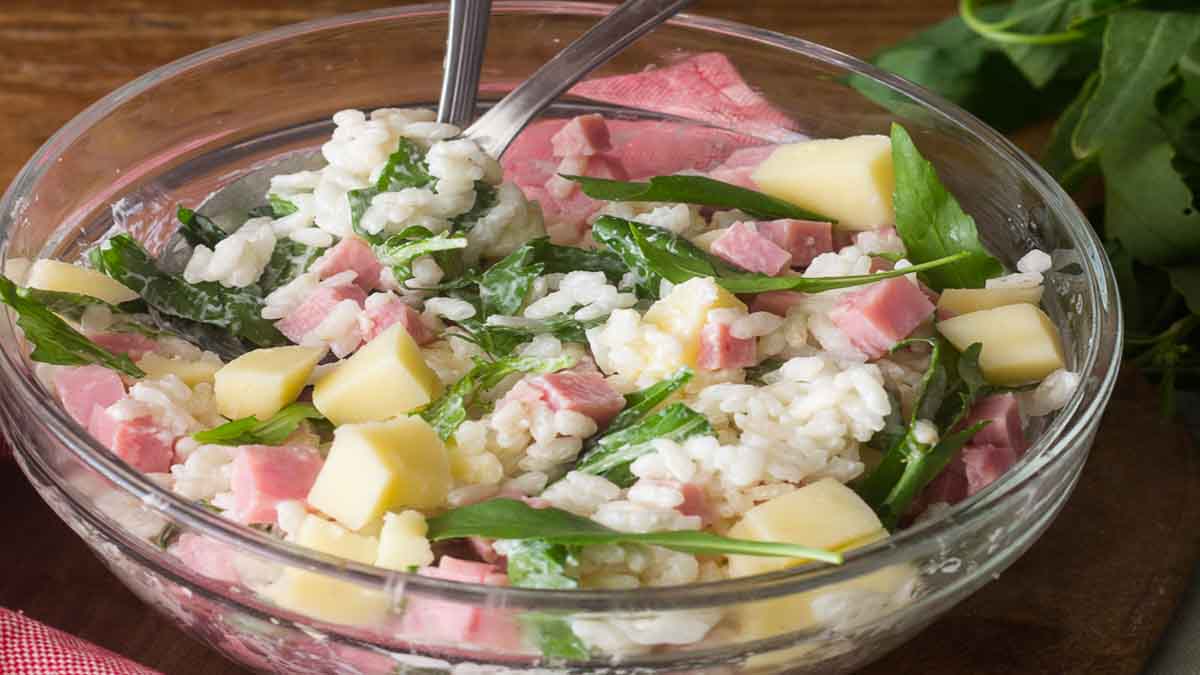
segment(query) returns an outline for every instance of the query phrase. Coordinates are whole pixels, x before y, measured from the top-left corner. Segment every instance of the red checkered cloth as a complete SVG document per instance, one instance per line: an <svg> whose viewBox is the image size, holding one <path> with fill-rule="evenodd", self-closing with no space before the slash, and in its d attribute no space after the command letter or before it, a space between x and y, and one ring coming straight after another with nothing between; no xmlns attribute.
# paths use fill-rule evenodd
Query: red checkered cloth
<svg viewBox="0 0 1200 675"><path fill-rule="evenodd" d="M0 672L4 675L162 675L157 671L151 670L95 645L47 626L16 612L0 608Z"/></svg>

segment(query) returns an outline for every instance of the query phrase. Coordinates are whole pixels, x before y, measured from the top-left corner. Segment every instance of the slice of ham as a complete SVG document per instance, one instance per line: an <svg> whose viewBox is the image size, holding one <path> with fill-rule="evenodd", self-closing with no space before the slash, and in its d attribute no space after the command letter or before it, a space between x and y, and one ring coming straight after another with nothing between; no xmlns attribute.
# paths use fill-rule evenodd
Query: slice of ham
<svg viewBox="0 0 1200 675"><path fill-rule="evenodd" d="M601 375L566 371L533 377L527 381L530 386L540 391L543 399L552 410L571 410L589 416L601 427L608 423L625 406L625 399Z"/></svg>
<svg viewBox="0 0 1200 675"><path fill-rule="evenodd" d="M336 305L345 300L354 300L360 307L365 303L366 293L358 286L351 283L337 286L321 286L302 303L275 324L276 328L293 343L301 343L305 335L318 326Z"/></svg>
<svg viewBox="0 0 1200 675"><path fill-rule="evenodd" d="M274 523L277 517L276 504L286 500L302 500L306 498L323 464L321 456L312 449L300 446L247 445L240 447L232 463L230 481L234 502L231 514L234 520L243 524Z"/></svg>
<svg viewBox="0 0 1200 675"><path fill-rule="evenodd" d="M757 222L757 231L777 245L791 254L790 265L794 267L806 267L820 254L833 251L832 223L825 222L791 219Z"/></svg>
<svg viewBox="0 0 1200 675"><path fill-rule="evenodd" d="M357 237L346 237L337 244L325 251L323 255L314 262L311 268L322 279L347 271L355 272L354 284L366 291L378 287L382 270L382 266L368 244Z"/></svg>
<svg viewBox="0 0 1200 675"><path fill-rule="evenodd" d="M961 456L965 469L968 496L974 495L995 481L1017 461L1019 454L1011 447L1000 447L988 444L970 444L963 448Z"/></svg>
<svg viewBox="0 0 1200 675"><path fill-rule="evenodd" d="M732 368L744 368L752 366L756 363L756 340L752 338L737 338L732 336L729 323L707 322L702 329L700 336L700 347L697 360L697 367L702 370L716 370Z"/></svg>
<svg viewBox="0 0 1200 675"><path fill-rule="evenodd" d="M774 145L756 146L737 149L719 165L709 170L708 175L713 179L736 185L753 190L758 190L758 185L752 180L752 175L759 165L769 157L778 146Z"/></svg>
<svg viewBox="0 0 1200 675"><path fill-rule="evenodd" d="M612 146L609 130L605 120L601 115L593 113L572 118L551 137L552 155L556 157L589 156L608 151Z"/></svg>
<svg viewBox="0 0 1200 675"><path fill-rule="evenodd" d="M125 354L135 361L139 360L147 353L153 352L159 345L152 339L139 333L115 332L90 333L87 337L93 342L107 350L114 353Z"/></svg>
<svg viewBox="0 0 1200 675"><path fill-rule="evenodd" d="M97 406L94 409L87 429L95 438L123 460L135 468L148 473L161 473L169 471L174 454L173 447L174 438L168 431L158 426L150 415L128 420L117 420L103 408Z"/></svg>
<svg viewBox="0 0 1200 675"><path fill-rule="evenodd" d="M215 580L231 583L238 583L239 575L234 563L235 551L229 546L211 538L188 532L181 534L178 539L169 549L171 553L182 560L192 571Z"/></svg>
<svg viewBox="0 0 1200 675"><path fill-rule="evenodd" d="M1018 400L1015 394L1011 393L996 394L980 399L973 405L968 414L958 428L965 428L984 421L990 422L971 439L972 445L990 445L995 447L1012 449L1019 458L1029 446L1023 432Z"/></svg>
<svg viewBox="0 0 1200 675"><path fill-rule="evenodd" d="M853 345L870 359L875 359L884 355L898 342L906 337L933 313L934 307L927 296L913 283L901 277L873 283L859 290L851 292L839 298L829 316L837 328L843 332Z"/></svg>
<svg viewBox="0 0 1200 675"><path fill-rule="evenodd" d="M119 375L113 370L97 365L78 366L80 367L59 368L54 375L54 384L62 404L70 416L82 426L87 427L91 420L94 407L107 408L125 396L125 387Z"/></svg>
<svg viewBox="0 0 1200 675"><path fill-rule="evenodd" d="M737 222L725 230L710 246L711 253L742 269L772 276L777 276L788 267L792 259L792 254L758 231L753 223L745 222Z"/></svg>
<svg viewBox="0 0 1200 675"><path fill-rule="evenodd" d="M461 644L506 651L519 647L521 643L520 629L513 611L501 608L487 608L476 605L449 601L416 594L408 594L399 630L406 636L450 644ZM437 567L423 567L417 573L422 576L459 582L503 586L508 586L508 578L493 565L462 560L448 556L442 556Z"/></svg>
<svg viewBox="0 0 1200 675"><path fill-rule="evenodd" d="M419 313L396 296L390 295L386 300L368 302L365 312L361 315L363 339L364 343L369 342L388 328L397 323L401 324L418 345L424 345L432 341L436 336L423 322Z"/></svg>
<svg viewBox="0 0 1200 675"><path fill-rule="evenodd" d="M765 311L780 316L786 316L789 310L803 300L805 294L795 291L768 291L753 295L750 304L751 312Z"/></svg>

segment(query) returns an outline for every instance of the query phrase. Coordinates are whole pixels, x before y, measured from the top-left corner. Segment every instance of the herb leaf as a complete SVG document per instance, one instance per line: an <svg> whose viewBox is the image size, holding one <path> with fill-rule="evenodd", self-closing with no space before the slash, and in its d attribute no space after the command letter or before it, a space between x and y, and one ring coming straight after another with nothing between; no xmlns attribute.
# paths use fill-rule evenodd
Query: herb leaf
<svg viewBox="0 0 1200 675"><path fill-rule="evenodd" d="M706 417L682 403L674 403L634 424L604 436L596 442L594 449L579 460L574 470L601 476L621 487L628 487L637 481L629 466L638 458L653 452L653 440L664 439L680 442L693 436L710 435L714 432Z"/></svg>
<svg viewBox="0 0 1200 675"><path fill-rule="evenodd" d="M524 246L533 250L532 261L542 265L546 274L578 271L603 272L610 283L617 286L629 269L620 257L611 251L600 249L587 249L571 246L554 245L546 236L527 242Z"/></svg>
<svg viewBox="0 0 1200 675"><path fill-rule="evenodd" d="M297 212L299 210L296 204L274 194L268 194L268 203L271 209L271 214L274 219L282 218Z"/></svg>
<svg viewBox="0 0 1200 675"><path fill-rule="evenodd" d="M255 416L243 417L210 429L193 434L193 438L201 443L231 446L250 445L280 445L297 430L304 420L325 420L322 414L310 403L294 403L287 406L266 420L261 421Z"/></svg>
<svg viewBox="0 0 1200 675"><path fill-rule="evenodd" d="M489 267L480 277L479 282L480 296L484 318L493 315L516 315L524 305L535 278L543 273L543 264L533 262L536 252L534 248L527 245L519 248L508 256Z"/></svg>
<svg viewBox="0 0 1200 675"><path fill-rule="evenodd" d="M578 587L578 581L567 573L568 567L578 567L577 547L554 544L538 539L528 539L508 542L506 550L507 574L510 582L514 587L549 589L574 589ZM563 618L543 613L526 613L521 618L523 624L544 656L562 659L586 659L590 655L587 647L573 632L568 622Z"/></svg>
<svg viewBox="0 0 1200 675"><path fill-rule="evenodd" d="M264 297L280 287L284 286L306 271L324 253L323 249L308 246L287 238L277 240L269 261L257 283Z"/></svg>
<svg viewBox="0 0 1200 675"><path fill-rule="evenodd" d="M549 334L564 342L587 343L586 330L604 322L603 318L585 321L577 320L565 313L545 319L526 319L515 325L499 325L485 324L476 320L463 321L458 324L465 332L461 334L452 333L448 335L473 342L495 359L508 356L519 347L527 343L537 335Z"/></svg>
<svg viewBox="0 0 1200 675"><path fill-rule="evenodd" d="M33 298L27 289L22 289L5 276L0 275L0 300L18 313L17 323L34 348L30 355L31 360L60 365L82 365L97 364L135 378L145 377L145 373L126 355L112 353L96 344L74 329L45 305Z"/></svg>
<svg viewBox="0 0 1200 675"><path fill-rule="evenodd" d="M467 238L451 236L449 232L443 232L436 235L424 227L413 226L389 237L381 243L373 244L372 248L381 264L390 267L397 282L402 282L412 277L411 264L416 258L440 252L467 248Z"/></svg>
<svg viewBox="0 0 1200 675"><path fill-rule="evenodd" d="M615 531L589 519L555 508L536 509L519 500L497 498L451 510L428 520L428 538L435 541L476 536L499 539L539 539L550 543L570 545L586 545L616 543L639 543L660 546L685 553L716 555L727 554L804 558L835 564L842 563L842 556L835 552L791 544L728 538L702 531L675 531L640 533L630 533Z"/></svg>
<svg viewBox="0 0 1200 675"><path fill-rule="evenodd" d="M682 388L693 378L694 373L691 369L684 367L669 377L641 390L625 395L625 406L605 429L603 435L596 440L623 430L640 422L657 407Z"/></svg>
<svg viewBox="0 0 1200 675"><path fill-rule="evenodd" d="M176 216L180 223L178 231L188 244L195 246L203 245L212 248L229 235L211 219L191 209L180 205L177 209Z"/></svg>
<svg viewBox="0 0 1200 675"><path fill-rule="evenodd" d="M106 309L112 315L112 321L104 330L108 332L127 333L136 333L150 337L157 337L164 332L151 328L152 318L144 313L145 305L136 299L118 306L88 295L62 291L53 291L26 287L23 291L29 299L42 304L55 313L76 322L80 322L86 310L93 307Z"/></svg>
<svg viewBox="0 0 1200 675"><path fill-rule="evenodd" d="M760 192L703 176L681 175L658 176L650 178L648 182L633 182L560 174L564 178L578 183L585 195L595 199L623 202L672 202L692 204L739 210L762 219L790 218L837 223L833 219Z"/></svg>

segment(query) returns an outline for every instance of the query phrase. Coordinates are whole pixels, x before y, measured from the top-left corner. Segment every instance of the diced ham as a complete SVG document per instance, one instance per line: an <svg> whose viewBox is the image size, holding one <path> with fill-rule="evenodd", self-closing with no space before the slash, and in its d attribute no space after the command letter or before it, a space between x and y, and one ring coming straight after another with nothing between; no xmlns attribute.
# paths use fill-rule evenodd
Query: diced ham
<svg viewBox="0 0 1200 675"><path fill-rule="evenodd" d="M215 580L231 583L237 583L240 577L234 563L235 551L229 546L211 538L191 533L183 533L170 548L171 553L181 559L188 568L197 573Z"/></svg>
<svg viewBox="0 0 1200 675"><path fill-rule="evenodd" d="M147 473L160 473L169 471L173 455L173 438L170 432L158 426L150 415L128 420L116 420L103 408L96 406L93 410L88 427L90 433L120 458L135 468Z"/></svg>
<svg viewBox="0 0 1200 675"><path fill-rule="evenodd" d="M385 302L369 303L362 317L363 324L362 331L364 343L368 342L394 324L400 323L419 346L432 341L435 337L433 333L423 322L419 313L394 295L388 297Z"/></svg>
<svg viewBox="0 0 1200 675"><path fill-rule="evenodd" d="M961 456L964 465L968 496L975 494L989 485L997 479L1017 461L1018 453L1011 447L1000 447L988 444L971 444L963 448Z"/></svg>
<svg viewBox="0 0 1200 675"><path fill-rule="evenodd" d="M788 267L792 259L792 255L758 231L753 223L739 222L727 228L723 234L712 242L710 249L711 253L745 270L775 276Z"/></svg>
<svg viewBox="0 0 1200 675"><path fill-rule="evenodd" d="M590 156L609 150L612 146L607 125L602 115L594 113L575 117L569 121L551 137L552 153L554 157Z"/></svg>
<svg viewBox="0 0 1200 675"><path fill-rule="evenodd" d="M572 175L615 180L626 180L627 175L619 159L605 154L599 154L592 156L573 155L563 158L545 185L545 190L554 198L561 201L569 199L579 188L578 183L563 177ZM591 200L597 210L604 202Z"/></svg>
<svg viewBox="0 0 1200 675"><path fill-rule="evenodd" d="M311 268L322 279L347 271L356 272L354 283L363 290L370 291L379 285L382 266L368 244L357 237L347 237L329 249L318 259L314 262Z"/></svg>
<svg viewBox="0 0 1200 675"><path fill-rule="evenodd" d="M954 504L968 497L968 486L964 468L961 457L956 457L936 478L928 484L921 494L920 501L923 505L918 511L923 510L923 506L938 503Z"/></svg>
<svg viewBox="0 0 1200 675"><path fill-rule="evenodd" d="M276 323L275 327L292 342L299 344L308 333L319 325L335 306L344 300L354 300L361 308L366 298L366 294L360 287L352 284L320 287L301 304Z"/></svg>
<svg viewBox="0 0 1200 675"><path fill-rule="evenodd" d="M900 277L876 282L840 297L830 313L830 319L846 336L855 347L869 358L874 359L886 354L896 343L906 337L933 313L934 307L928 298L916 285L904 278Z"/></svg>
<svg viewBox="0 0 1200 675"><path fill-rule="evenodd" d="M868 272L873 274L876 273L888 271L894 269L894 263L886 258L875 256L871 258Z"/></svg>
<svg viewBox="0 0 1200 675"><path fill-rule="evenodd" d="M700 347L697 360L697 367L702 370L716 370L732 368L744 368L752 366L756 363L756 340L752 338L739 338L732 336L729 323L707 322L702 329L700 336Z"/></svg>
<svg viewBox="0 0 1200 675"><path fill-rule="evenodd" d="M788 311L803 300L805 294L795 291L768 291L754 295L750 302L750 308L752 312L764 311L781 316L786 316Z"/></svg>
<svg viewBox="0 0 1200 675"><path fill-rule="evenodd" d="M231 513L234 520L245 524L272 523L276 521L276 506L280 501L305 499L323 464L321 456L313 450L306 447L255 445L240 446L232 464L230 480L234 503Z"/></svg>
<svg viewBox="0 0 1200 675"><path fill-rule="evenodd" d="M500 650L516 649L521 643L520 630L513 611L501 608L485 608L475 605L412 594L407 597L400 628L405 635L447 643L469 645ZM508 585L507 576L491 565L461 560L443 555L437 567L424 567L417 572L422 576L460 582L504 586Z"/></svg>
<svg viewBox="0 0 1200 675"><path fill-rule="evenodd" d="M590 417L601 427L608 423L625 405L625 399L600 375L562 371L528 379L529 385L541 391L543 398L551 409L556 411L564 409L579 412Z"/></svg>
<svg viewBox="0 0 1200 675"><path fill-rule="evenodd" d="M958 428L965 428L984 421L990 422L971 439L971 443L977 445L989 445L1014 450L1017 456L1023 455L1028 446L1023 432L1018 400L1015 394L1011 393L995 394L979 400L973 405L967 416Z"/></svg>
<svg viewBox="0 0 1200 675"><path fill-rule="evenodd" d="M717 512L709 501L703 486L691 483L685 483L680 486L684 501L677 509L686 516L696 516L700 518L703 527L707 527L717 520Z"/></svg>
<svg viewBox="0 0 1200 675"><path fill-rule="evenodd" d="M471 583L483 583L488 576L498 571L496 567L491 564L459 559L451 556L442 556L439 562L438 568L445 578Z"/></svg>
<svg viewBox="0 0 1200 675"><path fill-rule="evenodd" d="M493 544L495 540L476 536L468 537L468 541L472 549L479 558L488 563L497 563L503 558L495 549Z"/></svg>
<svg viewBox="0 0 1200 675"><path fill-rule="evenodd" d="M791 254L791 267L807 267L817 255L833 251L832 223L826 222L791 219L780 219L778 220L760 222L756 225L758 232Z"/></svg>
<svg viewBox="0 0 1200 675"><path fill-rule="evenodd" d="M742 148L735 151L719 165L711 169L707 174L713 179L740 186L748 189L757 190L759 186L752 180L752 175L759 165L769 157L778 146L774 145L763 145L752 147Z"/></svg>
<svg viewBox="0 0 1200 675"><path fill-rule="evenodd" d="M97 365L88 365L79 367L61 368L54 373L55 387L66 411L81 426L87 427L91 420L94 407L107 408L125 396L125 388L120 376L113 370Z"/></svg>
<svg viewBox="0 0 1200 675"><path fill-rule="evenodd" d="M146 353L153 352L157 347L157 343L152 339L139 333L125 332L112 333L108 332L88 334L89 339L96 344L113 353L125 354L136 361L142 358Z"/></svg>

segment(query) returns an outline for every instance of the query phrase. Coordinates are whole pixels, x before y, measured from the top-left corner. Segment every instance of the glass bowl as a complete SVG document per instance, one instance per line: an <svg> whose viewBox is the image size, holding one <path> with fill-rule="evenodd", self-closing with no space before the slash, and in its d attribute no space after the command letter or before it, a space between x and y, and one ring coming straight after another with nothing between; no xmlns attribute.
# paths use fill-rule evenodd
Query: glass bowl
<svg viewBox="0 0 1200 675"><path fill-rule="evenodd" d="M251 668L300 673L521 671L549 667L580 672L843 672L865 664L901 643L1006 568L1042 534L1068 497L1079 475L1118 371L1122 323L1114 279L1099 242L1073 202L1029 157L969 114L928 92L828 48L765 30L697 16L681 16L621 54L600 73L632 72L695 52L721 50L733 60L749 83L798 120L800 131L816 138L886 132L891 122L902 121L969 212L976 216L988 246L1010 266L1032 247L1052 251L1060 267L1048 277L1047 309L1062 328L1069 365L1083 380L1065 408L1038 423L1036 441L1018 465L983 491L943 514L854 553L842 567L805 567L728 581L630 591L537 591L456 583L373 568L305 550L236 525L176 496L118 460L71 421L39 381L11 319L0 321L2 410L19 462L44 499L138 596L217 650ZM446 7L425 5L351 15L292 26L227 43L167 65L117 90L83 112L49 140L20 172L0 203L0 232L5 269L15 274L24 260L51 256L71 260L116 224L153 245L170 233L174 205L195 202L259 162L320 143L332 113L345 108L432 105L438 94ZM701 641L651 649L627 648L588 660L541 661L536 647L498 639L434 642L404 633L404 612L418 604L514 620L520 625L568 620L599 635L618 626L625 634L686 627L696 613L720 613L724 620ZM497 2L482 87L494 101L590 25L609 7L572 2ZM357 597L379 610L369 620L308 616L279 608L258 590L285 567L330 598ZM211 570L191 569L153 543L164 527L229 548L242 582L233 584ZM844 600L881 579L902 591L897 600L828 620L814 620L795 604L817 596ZM549 115L571 114L582 106L567 100Z"/></svg>

